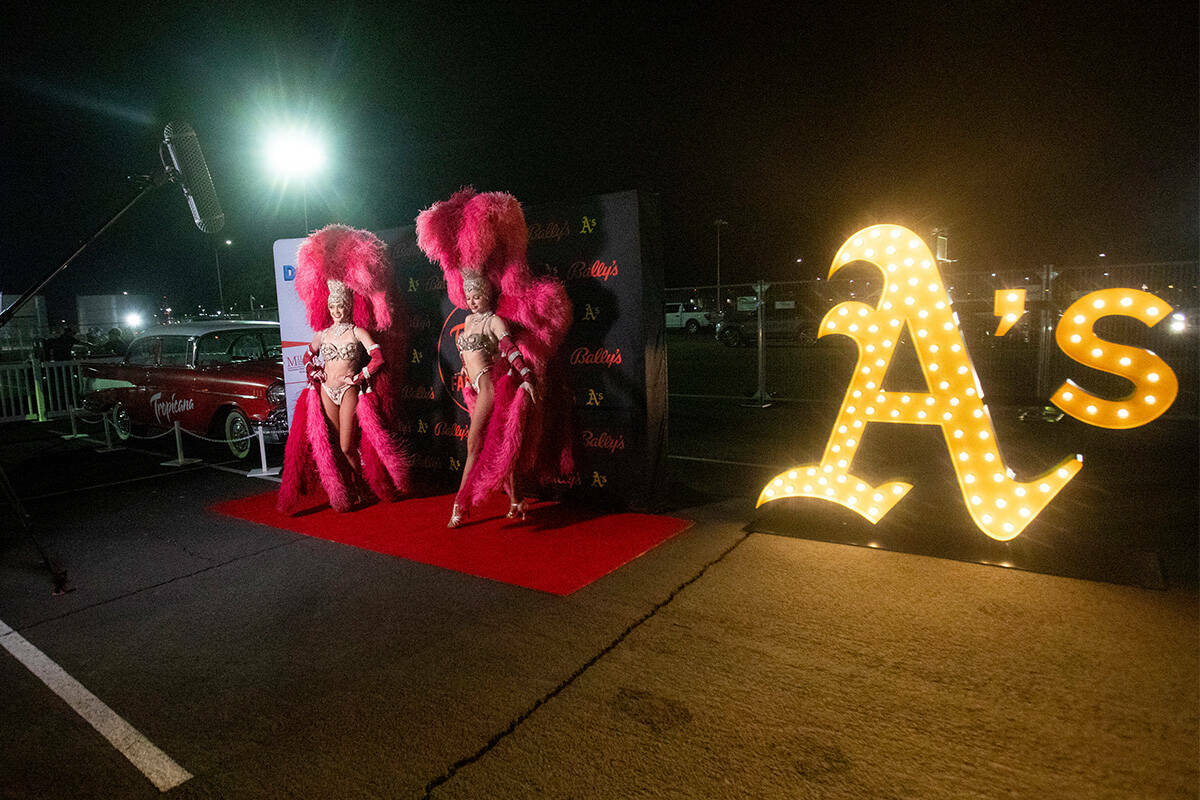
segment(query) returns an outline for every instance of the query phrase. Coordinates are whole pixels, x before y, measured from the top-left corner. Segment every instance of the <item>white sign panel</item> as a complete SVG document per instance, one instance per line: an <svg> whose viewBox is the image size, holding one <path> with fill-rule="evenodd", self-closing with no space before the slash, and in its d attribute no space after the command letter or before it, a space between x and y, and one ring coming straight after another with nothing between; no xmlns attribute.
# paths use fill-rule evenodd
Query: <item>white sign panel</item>
<svg viewBox="0 0 1200 800"><path fill-rule="evenodd" d="M295 289L296 259L298 248L305 240L301 238L277 240L274 244L273 253L281 338L283 347L284 376L289 420L290 425L297 400L305 385L306 379L303 360L304 352L316 333L309 327L305 306Z"/></svg>

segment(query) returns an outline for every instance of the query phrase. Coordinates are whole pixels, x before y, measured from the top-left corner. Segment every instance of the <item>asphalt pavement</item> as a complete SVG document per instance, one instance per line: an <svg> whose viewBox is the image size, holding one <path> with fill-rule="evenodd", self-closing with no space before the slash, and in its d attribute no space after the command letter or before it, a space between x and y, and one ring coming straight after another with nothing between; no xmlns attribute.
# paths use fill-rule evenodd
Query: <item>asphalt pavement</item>
<svg viewBox="0 0 1200 800"><path fill-rule="evenodd" d="M102 454L97 440L58 438L66 424L18 424L0 429L0 461L32 519L32 534L68 572L71 591L58 595L37 550L9 512L0 545L0 677L6 690L0 796L8 798L248 798L1075 797L1185 798L1200 794L1197 766L1200 640L1195 586L1176 581L1155 590L811 540L747 532L755 496L769 472L820 447L820 419L798 441L783 434L811 415L802 407L763 409L672 399L669 512L695 521L690 529L569 597L558 597L212 514L210 505L274 488L215 449L191 467L163 467L172 447L159 441ZM737 450L713 426L714 417L755 447Z"/></svg>

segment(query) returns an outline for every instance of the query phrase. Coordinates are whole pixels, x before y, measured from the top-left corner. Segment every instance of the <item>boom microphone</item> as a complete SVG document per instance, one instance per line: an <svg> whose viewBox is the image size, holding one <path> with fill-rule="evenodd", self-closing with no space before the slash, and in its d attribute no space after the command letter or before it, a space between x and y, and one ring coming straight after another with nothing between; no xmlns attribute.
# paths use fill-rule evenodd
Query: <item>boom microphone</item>
<svg viewBox="0 0 1200 800"><path fill-rule="evenodd" d="M167 165L164 157L164 166L173 179L177 178L186 197L196 225L203 233L215 233L223 227L225 218L217 197L210 173L198 142L196 134L189 124L181 122L170 122L164 130L164 143L172 165Z"/></svg>

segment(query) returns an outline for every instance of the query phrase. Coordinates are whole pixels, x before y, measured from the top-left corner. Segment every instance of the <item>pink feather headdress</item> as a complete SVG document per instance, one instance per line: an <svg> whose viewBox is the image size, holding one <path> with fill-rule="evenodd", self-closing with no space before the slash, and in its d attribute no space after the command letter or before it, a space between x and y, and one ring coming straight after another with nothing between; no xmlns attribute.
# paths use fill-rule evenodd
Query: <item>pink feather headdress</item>
<svg viewBox="0 0 1200 800"><path fill-rule="evenodd" d="M305 304L310 328L320 331L333 323L327 307L330 292L329 281L340 281L353 293L354 311L353 318L356 325L374 330L391 328L392 321L391 294L394 288L394 278L386 244L371 232L335 223L316 231L305 240L299 248L295 283L297 292Z"/></svg>
<svg viewBox="0 0 1200 800"><path fill-rule="evenodd" d="M416 217L418 245L432 261L440 265L446 278L449 297L457 307L467 308L462 285L463 273L478 273L487 279L497 294L523 294L531 277L526 261L527 227L520 204L513 195L503 192L476 193L473 188L467 187L457 192L447 200L435 203Z"/></svg>

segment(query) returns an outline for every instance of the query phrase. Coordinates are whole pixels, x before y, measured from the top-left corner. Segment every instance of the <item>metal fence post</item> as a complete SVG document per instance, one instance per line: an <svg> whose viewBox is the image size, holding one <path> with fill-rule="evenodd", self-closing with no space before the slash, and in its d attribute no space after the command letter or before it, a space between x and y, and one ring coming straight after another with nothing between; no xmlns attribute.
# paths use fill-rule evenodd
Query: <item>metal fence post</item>
<svg viewBox="0 0 1200 800"><path fill-rule="evenodd" d="M764 312L765 302L764 297L766 284L761 280L754 284L756 295L757 317L757 389L751 405L756 407L765 408L771 405L765 386L765 327Z"/></svg>
<svg viewBox="0 0 1200 800"><path fill-rule="evenodd" d="M1050 380L1051 361L1055 345L1052 331L1054 324L1054 306L1053 279L1055 275L1053 265L1043 264L1041 308L1036 388L1038 402L1044 405L1051 395Z"/></svg>
<svg viewBox="0 0 1200 800"><path fill-rule="evenodd" d="M48 377L45 374L45 365L36 358L36 356L31 356L30 360L32 368L33 384L37 414L37 418L39 422L45 422L47 419L45 411L45 399L42 382L43 377Z"/></svg>

